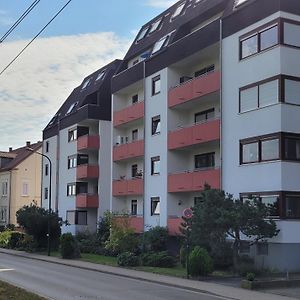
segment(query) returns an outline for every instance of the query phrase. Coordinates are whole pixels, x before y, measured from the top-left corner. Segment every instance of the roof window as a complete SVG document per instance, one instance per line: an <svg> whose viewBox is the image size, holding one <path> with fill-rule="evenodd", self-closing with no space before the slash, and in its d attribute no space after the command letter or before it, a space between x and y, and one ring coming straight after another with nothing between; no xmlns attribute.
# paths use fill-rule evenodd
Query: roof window
<svg viewBox="0 0 300 300"><path fill-rule="evenodd" d="M246 2L247 1L249 0L236 0L235 6L238 6Z"/></svg>
<svg viewBox="0 0 300 300"><path fill-rule="evenodd" d="M168 34L168 35L162 38L158 41L156 43L153 48L151 55L152 55L159 51L163 48L167 46L168 43L170 38L170 34Z"/></svg>
<svg viewBox="0 0 300 300"><path fill-rule="evenodd" d="M71 104L67 112L66 111L66 115L70 114L78 104L78 100L77 102Z"/></svg>
<svg viewBox="0 0 300 300"><path fill-rule="evenodd" d="M102 80L105 74L106 70L102 70L104 71L99 72L97 76L95 81L97 81Z"/></svg>
<svg viewBox="0 0 300 300"><path fill-rule="evenodd" d="M153 23L152 24L148 34L150 34L155 31L158 30L162 22L162 19L160 19L158 20Z"/></svg>
<svg viewBox="0 0 300 300"><path fill-rule="evenodd" d="M149 27L145 27L147 28L142 29L139 34L137 38L137 42L143 39L146 35L149 29Z"/></svg>
<svg viewBox="0 0 300 300"><path fill-rule="evenodd" d="M180 15L181 14L186 3L187 2L184 2L180 4L175 11L172 16L171 19L173 19Z"/></svg>
<svg viewBox="0 0 300 300"><path fill-rule="evenodd" d="M91 78L90 78L86 80L83 84L81 89L83 90L84 89L88 86L91 80Z"/></svg>

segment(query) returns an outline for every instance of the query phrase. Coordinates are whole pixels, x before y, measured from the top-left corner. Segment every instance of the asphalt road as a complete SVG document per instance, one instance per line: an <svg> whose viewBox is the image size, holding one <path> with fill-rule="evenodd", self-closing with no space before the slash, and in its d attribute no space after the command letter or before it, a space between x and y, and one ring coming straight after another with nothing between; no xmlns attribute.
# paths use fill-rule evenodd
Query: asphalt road
<svg viewBox="0 0 300 300"><path fill-rule="evenodd" d="M176 299L187 300L209 300L224 299L216 296L191 291L127 278L91 271L55 264L8 255L0 253L0 280L5 281L51 299L64 300L78 299L83 300L155 300L172 300Z"/></svg>

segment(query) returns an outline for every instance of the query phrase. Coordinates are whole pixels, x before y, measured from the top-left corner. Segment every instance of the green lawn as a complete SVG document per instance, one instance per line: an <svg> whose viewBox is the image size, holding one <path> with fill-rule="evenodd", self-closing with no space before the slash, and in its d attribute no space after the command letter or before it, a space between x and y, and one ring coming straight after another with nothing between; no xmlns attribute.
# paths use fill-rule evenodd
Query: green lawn
<svg viewBox="0 0 300 300"><path fill-rule="evenodd" d="M112 257L100 255L85 253L81 253L81 259L79 260L95 263L100 264L113 266L117 266L117 259L116 257Z"/></svg>
<svg viewBox="0 0 300 300"><path fill-rule="evenodd" d="M1 281L0 282L0 300L47 300L44 298L28 292L24 290L6 283Z"/></svg>

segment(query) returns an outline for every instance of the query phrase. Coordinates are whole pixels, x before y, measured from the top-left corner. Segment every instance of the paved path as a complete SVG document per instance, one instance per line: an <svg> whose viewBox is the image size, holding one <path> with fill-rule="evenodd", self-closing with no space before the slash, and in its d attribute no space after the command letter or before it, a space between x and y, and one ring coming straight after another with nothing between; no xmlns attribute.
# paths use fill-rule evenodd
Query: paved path
<svg viewBox="0 0 300 300"><path fill-rule="evenodd" d="M251 291L210 283L170 277L149 273L73 260L63 260L59 258L36 255L17 251L0 249L0 280L4 280L53 299L64 300L75 299L102 300L142 300L161 300L165 299L202 300L232 299L253 300L281 300L296 299L286 297Z"/></svg>

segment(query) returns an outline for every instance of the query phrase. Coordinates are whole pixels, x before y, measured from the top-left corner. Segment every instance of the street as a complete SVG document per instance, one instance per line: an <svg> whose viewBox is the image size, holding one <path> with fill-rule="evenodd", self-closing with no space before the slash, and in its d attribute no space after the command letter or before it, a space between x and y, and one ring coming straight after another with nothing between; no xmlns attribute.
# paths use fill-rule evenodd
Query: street
<svg viewBox="0 0 300 300"><path fill-rule="evenodd" d="M92 300L110 300L119 299L125 300L170 299L207 300L224 299L219 297L172 287L116 276L88 270L60 265L8 255L0 253L0 280L6 281L10 283L49 298L60 300L83 299Z"/></svg>

